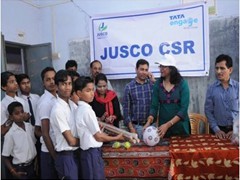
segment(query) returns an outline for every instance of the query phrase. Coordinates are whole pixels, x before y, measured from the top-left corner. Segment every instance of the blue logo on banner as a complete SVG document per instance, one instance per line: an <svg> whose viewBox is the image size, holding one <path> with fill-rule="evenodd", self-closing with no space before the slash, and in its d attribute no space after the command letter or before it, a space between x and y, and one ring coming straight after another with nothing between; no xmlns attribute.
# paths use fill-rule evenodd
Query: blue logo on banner
<svg viewBox="0 0 240 180"><path fill-rule="evenodd" d="M185 15L183 14L178 14L170 16L169 15L170 21L170 26L182 26L190 28L194 26L195 23L195 26L198 22L198 18L188 17L189 18L185 17Z"/></svg>
<svg viewBox="0 0 240 180"><path fill-rule="evenodd" d="M105 25L105 24L103 21L100 25L99 23L98 30L99 32L97 34L97 38L100 39L106 38L108 34L106 31L108 27L109 26Z"/></svg>

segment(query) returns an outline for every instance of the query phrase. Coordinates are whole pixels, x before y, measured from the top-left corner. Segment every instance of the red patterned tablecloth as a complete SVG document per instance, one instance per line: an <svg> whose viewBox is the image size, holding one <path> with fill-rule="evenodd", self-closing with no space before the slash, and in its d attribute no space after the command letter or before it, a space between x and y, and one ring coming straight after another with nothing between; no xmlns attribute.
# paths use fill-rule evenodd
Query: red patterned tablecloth
<svg viewBox="0 0 240 180"><path fill-rule="evenodd" d="M235 145L231 144L230 140L221 140L212 135L192 135L189 137L172 137L170 141L169 151L171 155L171 162L170 166L169 179L187 179L191 180L210 179L214 180L217 179L227 179L231 180L239 178L239 147Z"/></svg>
<svg viewBox="0 0 240 180"><path fill-rule="evenodd" d="M117 149L112 148L111 145L105 145L102 147L103 153L103 157L105 165L105 174L107 178L152 178L167 177L169 172L170 160L168 143L167 141L167 145L159 145L152 147L147 146L143 143L139 143L138 145L133 145L130 149L126 149L122 147Z"/></svg>

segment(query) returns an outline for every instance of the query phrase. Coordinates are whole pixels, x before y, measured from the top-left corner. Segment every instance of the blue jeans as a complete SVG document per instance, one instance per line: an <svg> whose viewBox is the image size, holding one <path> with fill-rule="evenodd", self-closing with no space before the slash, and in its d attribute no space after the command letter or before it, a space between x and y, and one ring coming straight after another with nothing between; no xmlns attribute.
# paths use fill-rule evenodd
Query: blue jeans
<svg viewBox="0 0 240 180"><path fill-rule="evenodd" d="M137 125L133 124L134 129L135 128L138 135L138 138L141 140L143 140L143 126L141 125ZM156 123L151 124L153 125L149 125L152 126L156 127Z"/></svg>

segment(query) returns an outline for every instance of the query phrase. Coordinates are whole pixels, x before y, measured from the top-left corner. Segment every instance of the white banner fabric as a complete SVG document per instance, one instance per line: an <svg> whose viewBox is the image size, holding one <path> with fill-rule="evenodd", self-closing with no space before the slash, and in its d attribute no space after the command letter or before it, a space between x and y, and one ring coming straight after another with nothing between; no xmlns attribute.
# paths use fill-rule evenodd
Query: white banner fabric
<svg viewBox="0 0 240 180"><path fill-rule="evenodd" d="M108 79L115 79L132 78L136 76L135 68L137 60L142 59L146 59L150 65L149 71L153 72L154 76L159 78L159 69L157 64L154 64L165 54L169 54L173 55L177 62L177 66L182 76L207 76L209 73L209 24L208 13L205 2L190 4L177 7L173 7L168 9L157 9L140 12L99 16L92 17L91 22L91 35L90 39L91 47L91 60L100 60L103 66L103 72L107 75Z"/></svg>

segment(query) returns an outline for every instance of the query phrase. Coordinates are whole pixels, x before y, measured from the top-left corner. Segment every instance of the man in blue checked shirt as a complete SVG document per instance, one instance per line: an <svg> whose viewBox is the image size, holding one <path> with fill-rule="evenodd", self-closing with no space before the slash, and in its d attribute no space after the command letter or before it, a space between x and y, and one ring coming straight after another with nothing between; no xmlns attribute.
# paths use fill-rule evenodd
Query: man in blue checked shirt
<svg viewBox="0 0 240 180"><path fill-rule="evenodd" d="M230 78L230 76L233 70L233 64L232 59L229 55L221 54L216 58L215 65L215 71L217 79L213 84L209 86L206 94L205 107L205 113L210 125L210 132L220 139L231 139L233 132L233 124L237 117L239 113L239 82L236 81Z"/></svg>
<svg viewBox="0 0 240 180"><path fill-rule="evenodd" d="M124 120L124 124L128 127L130 132L133 133L137 133L140 140L141 138L142 140L142 134L143 130L147 128L152 122L152 120L147 121L147 119L149 115L153 85L155 81L155 79L152 73L148 71L149 69L149 62L143 59L139 59L136 64L136 72L137 76L130 82L125 86L124 95L123 108Z"/></svg>

